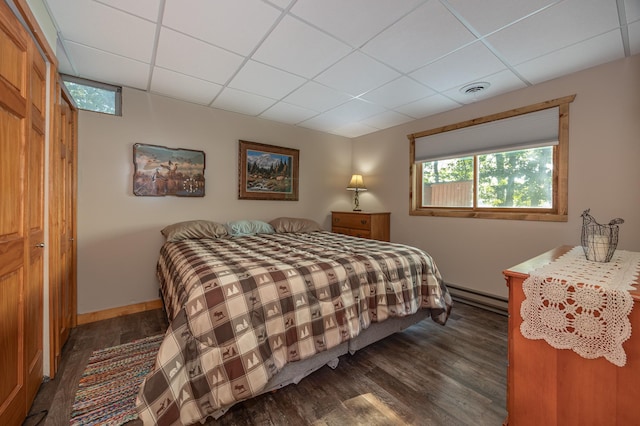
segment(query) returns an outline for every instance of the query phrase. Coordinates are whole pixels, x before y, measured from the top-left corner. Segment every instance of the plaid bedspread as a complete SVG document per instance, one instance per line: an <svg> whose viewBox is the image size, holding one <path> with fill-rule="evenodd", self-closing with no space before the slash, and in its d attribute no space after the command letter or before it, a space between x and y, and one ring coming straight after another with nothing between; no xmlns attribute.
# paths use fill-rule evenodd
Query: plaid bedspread
<svg viewBox="0 0 640 426"><path fill-rule="evenodd" d="M158 275L166 307L171 323L158 354L155 369L143 382L137 401L139 415L145 424L173 425L194 423L205 419L214 412L257 394L286 363L304 359L336 346L356 336L373 322L382 321L389 317L411 315L421 308L430 309L432 319L441 324L445 323L451 308L451 298L431 257L418 248L324 232L300 233L265 234L237 238L192 240L164 243L158 263Z"/></svg>

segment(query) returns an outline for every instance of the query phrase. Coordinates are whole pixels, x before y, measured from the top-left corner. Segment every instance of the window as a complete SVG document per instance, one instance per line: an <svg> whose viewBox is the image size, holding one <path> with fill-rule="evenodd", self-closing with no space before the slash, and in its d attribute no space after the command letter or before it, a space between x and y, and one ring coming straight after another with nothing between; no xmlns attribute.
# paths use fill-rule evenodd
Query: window
<svg viewBox="0 0 640 426"><path fill-rule="evenodd" d="M121 87L106 84L62 74L62 79L78 108L90 111L98 112L121 116Z"/></svg>
<svg viewBox="0 0 640 426"><path fill-rule="evenodd" d="M410 135L411 174L410 215L417 215L559 221L567 221L568 108L575 95Z"/></svg>

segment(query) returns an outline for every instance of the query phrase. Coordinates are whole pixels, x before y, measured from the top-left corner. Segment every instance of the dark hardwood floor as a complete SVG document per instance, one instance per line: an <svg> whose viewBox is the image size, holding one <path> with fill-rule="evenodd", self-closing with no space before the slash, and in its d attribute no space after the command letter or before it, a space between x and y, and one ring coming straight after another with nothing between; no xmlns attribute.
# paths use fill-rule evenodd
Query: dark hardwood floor
<svg viewBox="0 0 640 426"><path fill-rule="evenodd" d="M446 326L441 326L428 319L359 351L353 355L342 356L335 371L325 366L299 383L236 405L220 419L207 424L234 425L448 425L501 425L505 417L507 340L507 317L457 302ZM98 322L77 327L64 347L61 368L56 378L42 384L30 413L48 410L45 425L68 425L77 384L92 351L163 332L167 325L163 312L158 310ZM39 415L25 421L25 426L36 425ZM132 421L127 426L139 426L141 421Z"/></svg>

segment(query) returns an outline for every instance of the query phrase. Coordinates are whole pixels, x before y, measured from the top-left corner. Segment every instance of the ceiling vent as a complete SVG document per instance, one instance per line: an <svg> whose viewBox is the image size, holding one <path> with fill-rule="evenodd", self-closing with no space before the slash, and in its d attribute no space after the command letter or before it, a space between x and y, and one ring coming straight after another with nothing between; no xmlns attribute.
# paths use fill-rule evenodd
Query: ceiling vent
<svg viewBox="0 0 640 426"><path fill-rule="evenodd" d="M481 92L489 88L491 83L487 82L475 82L466 85L459 89L462 94L472 96L477 96Z"/></svg>

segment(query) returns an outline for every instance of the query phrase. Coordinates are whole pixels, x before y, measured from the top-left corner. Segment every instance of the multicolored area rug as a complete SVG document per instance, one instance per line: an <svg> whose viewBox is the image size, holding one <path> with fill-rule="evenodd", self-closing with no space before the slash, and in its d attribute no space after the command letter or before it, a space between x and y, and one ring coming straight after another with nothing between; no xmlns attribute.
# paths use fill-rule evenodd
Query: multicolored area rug
<svg viewBox="0 0 640 426"><path fill-rule="evenodd" d="M155 358L164 335L157 335L93 352L83 373L76 393L71 415L70 425L75 426L101 425L118 426L138 417L135 407L135 401L141 382L154 366Z"/></svg>

